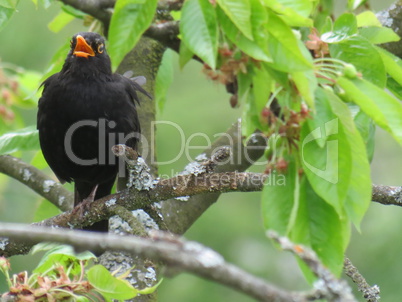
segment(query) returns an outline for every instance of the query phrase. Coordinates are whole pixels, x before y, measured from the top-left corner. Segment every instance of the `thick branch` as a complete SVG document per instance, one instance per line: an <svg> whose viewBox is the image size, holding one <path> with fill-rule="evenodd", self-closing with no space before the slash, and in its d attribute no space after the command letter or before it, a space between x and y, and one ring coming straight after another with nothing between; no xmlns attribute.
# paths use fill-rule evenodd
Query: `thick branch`
<svg viewBox="0 0 402 302"><path fill-rule="evenodd" d="M380 203L386 205L393 205L402 206L402 187L388 186L377 185L373 185L372 188L372 201Z"/></svg>
<svg viewBox="0 0 402 302"><path fill-rule="evenodd" d="M19 159L11 156L4 155L0 157L0 172L9 176L21 182L51 202L63 211L71 210L72 208L73 194L62 186L60 183L50 179L47 175L31 165L25 163Z"/></svg>
<svg viewBox="0 0 402 302"><path fill-rule="evenodd" d="M92 224L95 222L106 219L116 214L116 206L121 206L129 210L143 209L151 205L155 202L161 201L172 198L180 198L180 202L183 206L187 203L183 201L190 196L198 194L205 193L240 191L257 191L261 190L265 176L260 174L252 173L224 172L222 173L214 173L202 175L180 175L171 179L163 180L156 184L152 190L145 190L139 191L133 187L118 193L103 198L95 201L89 205L88 211L83 218L78 211L72 213L66 212L36 224L36 225L49 226L68 228L81 228ZM7 242L1 254L5 256L10 256L30 250L28 244L23 248L14 242Z"/></svg>
<svg viewBox="0 0 402 302"><path fill-rule="evenodd" d="M315 293L294 293L283 290L261 279L256 277L225 261L222 256L214 251L195 242L190 242L159 232L152 232L151 238L129 237L124 237L110 234L92 233L81 231L70 231L28 226L24 225L0 223L0 235L33 244L45 241L58 242L71 245L80 250L87 249L100 252L108 250L125 252L162 262L169 267L182 271L191 273L227 286L262 301L288 302L295 301L303 302L326 297Z"/></svg>
<svg viewBox="0 0 402 302"><path fill-rule="evenodd" d="M102 22L105 26L107 28L110 21L111 12L107 10L113 8L116 1L114 0L58 0L67 5L69 5L81 11L94 17Z"/></svg>

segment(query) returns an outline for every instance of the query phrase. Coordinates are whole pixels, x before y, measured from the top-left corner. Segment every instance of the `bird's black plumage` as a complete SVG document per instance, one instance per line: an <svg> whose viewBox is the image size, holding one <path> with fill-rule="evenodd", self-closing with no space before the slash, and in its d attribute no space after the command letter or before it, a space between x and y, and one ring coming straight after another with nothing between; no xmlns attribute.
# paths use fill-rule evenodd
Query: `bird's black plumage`
<svg viewBox="0 0 402 302"><path fill-rule="evenodd" d="M118 161L111 151L111 146L123 143L135 149L139 140L140 128L135 104L138 100L137 92L139 91L149 96L143 88L132 80L116 73L112 73L110 59L104 47L105 41L101 36L95 33L84 32L74 35L71 41L71 47L61 71L49 77L43 82L44 89L38 105L37 125L41 147L45 158L49 165L61 182L75 182L75 206L83 202L97 186L95 200L110 194L118 171ZM100 222L93 225L90 230L107 231L108 222Z"/></svg>

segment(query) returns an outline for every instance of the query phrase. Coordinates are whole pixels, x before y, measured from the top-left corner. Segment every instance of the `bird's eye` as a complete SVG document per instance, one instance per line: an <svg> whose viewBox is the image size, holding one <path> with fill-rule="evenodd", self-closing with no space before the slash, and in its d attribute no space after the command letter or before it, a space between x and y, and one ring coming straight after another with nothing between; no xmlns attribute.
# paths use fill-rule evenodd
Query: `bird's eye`
<svg viewBox="0 0 402 302"><path fill-rule="evenodd" d="M97 48L98 53L103 53L104 49L104 44L103 43L98 45L98 50Z"/></svg>

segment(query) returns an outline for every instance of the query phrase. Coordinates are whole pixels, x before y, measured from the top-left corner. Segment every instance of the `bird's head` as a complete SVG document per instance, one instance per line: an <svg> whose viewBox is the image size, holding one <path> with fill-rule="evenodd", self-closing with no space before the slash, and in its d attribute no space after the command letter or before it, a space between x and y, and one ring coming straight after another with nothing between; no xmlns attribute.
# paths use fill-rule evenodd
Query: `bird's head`
<svg viewBox="0 0 402 302"><path fill-rule="evenodd" d="M100 35L96 33L90 32L81 32L74 35L71 40L70 45L70 50L68 54L66 59L66 63L63 69L75 69L73 70L79 69L81 72L86 69L91 68L103 73L111 73L111 64L109 56L107 54L105 47L105 39Z"/></svg>

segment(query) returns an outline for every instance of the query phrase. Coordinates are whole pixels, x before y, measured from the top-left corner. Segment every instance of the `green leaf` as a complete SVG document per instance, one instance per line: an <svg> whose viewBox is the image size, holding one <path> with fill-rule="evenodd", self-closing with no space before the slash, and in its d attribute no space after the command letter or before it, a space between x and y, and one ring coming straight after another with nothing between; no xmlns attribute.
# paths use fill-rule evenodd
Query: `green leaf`
<svg viewBox="0 0 402 302"><path fill-rule="evenodd" d="M396 56L383 49L376 47L376 49L379 53L381 57L385 67L387 73L400 85L402 85L402 60Z"/></svg>
<svg viewBox="0 0 402 302"><path fill-rule="evenodd" d="M402 100L402 86L392 78L390 76L387 80L387 90L388 88L390 92L399 99Z"/></svg>
<svg viewBox="0 0 402 302"><path fill-rule="evenodd" d="M70 49L70 44L68 40L63 46L61 46L53 56L51 60L48 68L45 73L42 77L40 81L41 82L42 82L55 73L60 71L61 70L66 58L66 54L68 53Z"/></svg>
<svg viewBox="0 0 402 302"><path fill-rule="evenodd" d="M310 246L317 254L325 266L329 268L336 276L340 276L343 266L344 253L350 238L350 225L348 220L341 219L333 208L315 193L313 189L305 177L303 177L300 183L300 201L294 227L289 237L292 241Z"/></svg>
<svg viewBox="0 0 402 302"><path fill-rule="evenodd" d="M2 6L0 6L0 31L5 27L16 10L16 9L6 7Z"/></svg>
<svg viewBox="0 0 402 302"><path fill-rule="evenodd" d="M189 0L184 3L182 10L182 18L180 24L180 31L182 36L182 40L191 51L207 63L212 69L216 69L216 61L218 46L218 30L215 11L212 5L209 1L199 0Z"/></svg>
<svg viewBox="0 0 402 302"><path fill-rule="evenodd" d="M76 18L70 14L65 12L66 11L60 11L58 15L56 15L52 21L48 24L48 28L52 31L56 33L60 31L62 29L68 24Z"/></svg>
<svg viewBox="0 0 402 302"><path fill-rule="evenodd" d="M375 138L375 125L372 119L366 114L361 110L359 110L359 111L354 118L354 120L355 124L363 139L366 146L367 155L369 162L371 162L373 158L374 154Z"/></svg>
<svg viewBox="0 0 402 302"><path fill-rule="evenodd" d="M348 7L350 10L354 10L358 8L360 6L364 4L367 0L348 0Z"/></svg>
<svg viewBox="0 0 402 302"><path fill-rule="evenodd" d="M47 271L53 267L56 263L61 265L66 268L70 268L71 274L76 275L80 273L81 269L80 260L83 261L93 259L96 257L90 252L75 253L74 248L68 245L63 245L51 243L42 243L35 245L31 251L31 255L42 251L47 251L36 268L34 269L33 273L43 273Z"/></svg>
<svg viewBox="0 0 402 302"><path fill-rule="evenodd" d="M39 1L41 4L45 9L49 8L52 2L54 2L54 0L39 0ZM36 1L38 0L34 0Z"/></svg>
<svg viewBox="0 0 402 302"><path fill-rule="evenodd" d="M252 78L249 73L245 74L241 72L237 74L238 90L238 101L241 102L246 95L247 97L248 92L249 92L252 81Z"/></svg>
<svg viewBox="0 0 402 302"><path fill-rule="evenodd" d="M335 21L333 31L325 33L321 36L321 40L327 43L338 43L344 40L349 38L357 33L358 30L356 17L352 14L348 13L343 14Z"/></svg>
<svg viewBox="0 0 402 302"><path fill-rule="evenodd" d="M76 18L80 19L84 19L88 14L84 13L84 12L73 7L69 5L62 5L61 8L63 11L75 17ZM51 0L53 1L55 0Z"/></svg>
<svg viewBox="0 0 402 302"><path fill-rule="evenodd" d="M114 12L111 19L109 30L109 44L108 51L112 61L113 70L116 70L118 66L126 55L136 44L145 30L149 27L153 19L157 5L157 0L117 0L114 8Z"/></svg>
<svg viewBox="0 0 402 302"><path fill-rule="evenodd" d="M398 41L400 40L400 38L391 28L383 27L376 27L372 26L374 27L369 27L361 28L360 31L360 35L365 38L370 42L373 44L379 44Z"/></svg>
<svg viewBox="0 0 402 302"><path fill-rule="evenodd" d="M194 54L186 45L184 42L180 43L179 56L179 62L180 68L182 68L193 58Z"/></svg>
<svg viewBox="0 0 402 302"><path fill-rule="evenodd" d="M155 85L155 100L160 110L163 111L164 106L166 102L166 95L169 88L173 80L173 75L174 73L172 60L173 58L173 50L167 49L164 54L160 65L158 71L156 78Z"/></svg>
<svg viewBox="0 0 402 302"><path fill-rule="evenodd" d="M19 2L19 0L0 0L0 7L4 7L14 9L16 9Z"/></svg>
<svg viewBox="0 0 402 302"><path fill-rule="evenodd" d="M13 101L17 105L21 107L30 109L37 106L37 102L40 96L38 89L41 83L42 73L30 70L24 70L24 72L18 74L19 88L20 92Z"/></svg>
<svg viewBox="0 0 402 302"><path fill-rule="evenodd" d="M1 136L0 137L0 155L9 154L18 151L26 151L37 150L40 148L39 145L38 132L34 126L32 126L13 132L7 133Z"/></svg>
<svg viewBox="0 0 402 302"><path fill-rule="evenodd" d="M312 120L308 120L302 127L300 142L300 148L301 152L303 169L306 175L317 194L333 207L340 216L344 215L343 206L350 180L351 168L352 162L351 151L345 132L339 118L332 110L328 97L322 89L318 89L316 93L316 109L317 113Z"/></svg>
<svg viewBox="0 0 402 302"><path fill-rule="evenodd" d="M382 25L381 23L373 12L368 10L361 13L356 16L357 22L358 27L372 27L370 26L382 27Z"/></svg>
<svg viewBox="0 0 402 302"><path fill-rule="evenodd" d="M295 227L294 214L291 214L297 212L299 201L299 179L298 168L293 157L289 157L287 170L283 173L278 173L274 170L269 174L264 186L261 198L262 202L262 212L264 225L265 229L273 229L283 236L288 236L289 232Z"/></svg>
<svg viewBox="0 0 402 302"><path fill-rule="evenodd" d="M331 17L328 16L325 20L323 24L322 23L322 27L319 30L320 33L331 32L333 29L333 22L331 18Z"/></svg>
<svg viewBox="0 0 402 302"><path fill-rule="evenodd" d="M368 208L371 202L371 194L372 184L370 176L370 169L369 162L366 150L366 146L362 137L351 116L351 113L347 105L331 92L325 91L333 112L338 118L344 130L347 141L350 147L351 153L352 164L350 176L350 182L347 191L344 206L348 217L358 229L362 219ZM370 135L370 125L368 125L368 138L371 134L371 138L373 141L373 131ZM340 172L340 182L343 176L343 172ZM361 128L362 131L367 129ZM342 153L344 151L340 149Z"/></svg>
<svg viewBox="0 0 402 302"><path fill-rule="evenodd" d="M291 76L300 94L306 102L310 108L314 111L315 106L314 102L315 92L318 86L317 79L314 73L311 69L307 71L303 72L293 72L292 71Z"/></svg>
<svg viewBox="0 0 402 302"><path fill-rule="evenodd" d="M278 14L284 17L284 21L290 26L295 27L313 27L313 20L308 18L310 14L313 7L311 1L301 0L263 0L264 5L265 5L274 11Z"/></svg>
<svg viewBox="0 0 402 302"><path fill-rule="evenodd" d="M385 87L386 83L386 74L385 67L380 55L375 46L364 38L359 36L353 36L341 43L329 45L331 57L339 59L352 64L356 67L356 69L362 73L364 79L368 80L380 87Z"/></svg>
<svg viewBox="0 0 402 302"><path fill-rule="evenodd" d="M387 131L402 145L402 104L388 93L371 83L365 80L356 78L357 79L348 79L344 77L339 77L336 83L345 91L340 96L347 101L355 102L369 117L373 119L375 123Z"/></svg>
<svg viewBox="0 0 402 302"><path fill-rule="evenodd" d="M304 56L299 44L290 27L278 16L274 12L269 12L269 24L268 28L269 34L268 46L273 59L273 63L270 66L281 71L287 72L304 71L312 68L311 57L308 59Z"/></svg>
<svg viewBox="0 0 402 302"><path fill-rule="evenodd" d="M159 287L163 280L163 278L161 278L157 284L151 287L143 288L145 289L138 290L139 293L143 295L146 295L154 293L157 288Z"/></svg>
<svg viewBox="0 0 402 302"><path fill-rule="evenodd" d="M248 55L255 59L267 62L272 62L272 58L271 58L265 43L265 47L261 47L261 45L256 43L261 43L261 41L265 41L259 38L255 41L250 40L239 31L234 24L225 14L218 6L217 9L217 13L218 19L223 31L230 41L235 44L238 48Z"/></svg>
<svg viewBox="0 0 402 302"><path fill-rule="evenodd" d="M137 296L138 292L135 288L130 285L127 281L118 279L113 276L104 266L100 265L95 265L88 270L87 275L88 280L92 286L104 296L111 299L124 300L130 299Z"/></svg>
<svg viewBox="0 0 402 302"><path fill-rule="evenodd" d="M366 147L358 129L356 128L348 106L332 93L319 87L316 94L316 103L317 113L312 120L308 120L303 126L301 134L301 142L302 162L305 173L311 185L319 196L333 207L341 218L345 215L358 227L371 201L371 190L370 169L366 151Z"/></svg>
<svg viewBox="0 0 402 302"><path fill-rule="evenodd" d="M252 32L251 24L250 20L251 14L251 8L249 0L217 0L218 5L220 6L225 13L235 25L244 35L247 38L251 40L255 40L254 39ZM205 1L208 2L210 1Z"/></svg>
<svg viewBox="0 0 402 302"><path fill-rule="evenodd" d="M268 101L274 85L273 79L269 74L265 68L254 68L254 73L252 77L252 88L255 99L256 109L256 113L259 117L263 108L266 107Z"/></svg>

